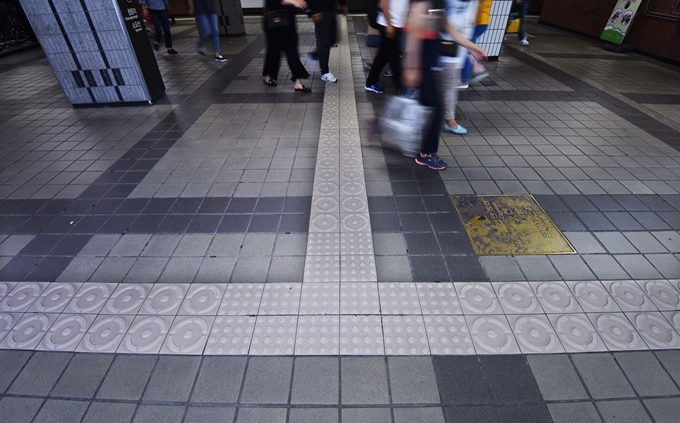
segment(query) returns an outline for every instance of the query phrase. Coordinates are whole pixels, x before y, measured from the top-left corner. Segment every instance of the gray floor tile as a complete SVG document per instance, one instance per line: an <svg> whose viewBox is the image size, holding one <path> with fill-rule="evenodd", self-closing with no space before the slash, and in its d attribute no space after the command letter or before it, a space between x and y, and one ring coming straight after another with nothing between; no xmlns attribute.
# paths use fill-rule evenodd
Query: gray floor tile
<svg viewBox="0 0 680 423"><path fill-rule="evenodd" d="M383 357L352 357L350 358L342 358L341 362L342 404L389 404L385 361Z"/></svg>
<svg viewBox="0 0 680 423"><path fill-rule="evenodd" d="M252 234L250 233L245 235L242 248L240 254L245 255L271 255L273 251L276 238L276 234Z"/></svg>
<svg viewBox="0 0 680 423"><path fill-rule="evenodd" d="M24 247L26 247L35 236L33 235L9 235L0 245L0 256L14 256L18 254Z"/></svg>
<svg viewBox="0 0 680 423"><path fill-rule="evenodd" d="M374 249L376 255L407 255L406 245L403 234L399 233L374 233L373 238Z"/></svg>
<svg viewBox="0 0 680 423"><path fill-rule="evenodd" d="M676 423L680 414L680 398L665 398L644 400L644 403L654 419L656 423Z"/></svg>
<svg viewBox="0 0 680 423"><path fill-rule="evenodd" d="M680 350L672 350L668 351L656 351L655 354L666 370L671 376L678 385L680 385Z"/></svg>
<svg viewBox="0 0 680 423"><path fill-rule="evenodd" d="M183 423L229 423L233 422L236 409L232 407L195 407L189 406L187 409L185 418Z"/></svg>
<svg viewBox="0 0 680 423"><path fill-rule="evenodd" d="M200 358L192 356L160 356L143 397L144 401L173 401L184 402L188 400L197 374L200 363Z"/></svg>
<svg viewBox="0 0 680 423"><path fill-rule="evenodd" d="M368 422L373 423L392 423L392 419L391 410L388 408L344 408L342 411L342 423L364 423Z"/></svg>
<svg viewBox="0 0 680 423"><path fill-rule="evenodd" d="M388 357L389 377L393 403L418 403L422 404L429 403L441 403L431 359L430 357Z"/></svg>
<svg viewBox="0 0 680 423"><path fill-rule="evenodd" d="M336 357L300 357L295 360L291 404L339 404L339 359Z"/></svg>
<svg viewBox="0 0 680 423"><path fill-rule="evenodd" d="M618 398L635 397L633 390L614 360L613 356L607 353L600 354L573 355L572 358L591 395L595 399Z"/></svg>
<svg viewBox="0 0 680 423"><path fill-rule="evenodd" d="M545 404L514 404L510 405L504 405L497 408L498 418L499 423L513 423L517 422L528 423L548 423L552 420L549 412Z"/></svg>
<svg viewBox="0 0 680 423"><path fill-rule="evenodd" d="M261 283L266 281L266 280L270 265L271 257L240 257L232 273L231 282L236 283Z"/></svg>
<svg viewBox="0 0 680 423"><path fill-rule="evenodd" d="M93 236L78 255L85 256L107 256L113 247L117 244L121 237L121 235L115 234L110 235L108 234L98 234Z"/></svg>
<svg viewBox="0 0 680 423"><path fill-rule="evenodd" d="M606 253L606 251L593 235L592 233L588 232L569 232L564 234L572 244L576 250L580 254L591 254Z"/></svg>
<svg viewBox="0 0 680 423"><path fill-rule="evenodd" d="M242 408L237 411L239 412L235 423L261 423L265 422L270 423L286 423L287 417L287 409L283 408Z"/></svg>
<svg viewBox="0 0 680 423"><path fill-rule="evenodd" d="M269 282L300 282L303 280L305 261L305 256L291 257L284 256L282 257L272 257L270 270L266 280Z"/></svg>
<svg viewBox="0 0 680 423"><path fill-rule="evenodd" d="M105 259L101 257L75 257L67 267L55 280L59 282L87 282Z"/></svg>
<svg viewBox="0 0 680 423"><path fill-rule="evenodd" d="M104 399L135 400L139 400L141 397L157 358L156 356L134 355L117 355L97 394L97 398Z"/></svg>
<svg viewBox="0 0 680 423"><path fill-rule="evenodd" d="M237 257L205 257L202 262L194 279L194 282L207 283L228 283L237 260Z"/></svg>
<svg viewBox="0 0 680 423"><path fill-rule="evenodd" d="M178 257L204 257L213 238L213 235L193 234L188 235L184 235L173 253L173 256Z"/></svg>
<svg viewBox="0 0 680 423"><path fill-rule="evenodd" d="M293 359L290 357L252 357L249 361L248 367L241 397L241 403L265 404L286 404L288 399L292 374Z"/></svg>
<svg viewBox="0 0 680 423"><path fill-rule="evenodd" d="M300 256L305 255L307 244L307 234L278 234L277 236L273 254L276 256Z"/></svg>
<svg viewBox="0 0 680 423"><path fill-rule="evenodd" d="M10 387L8 393L20 395L47 395L59 378L72 356L70 353L36 352L33 355Z"/></svg>
<svg viewBox="0 0 680 423"><path fill-rule="evenodd" d="M20 351L4 350L0 352L0 394L4 393L29 359L32 353L27 351Z"/></svg>
<svg viewBox="0 0 680 423"><path fill-rule="evenodd" d="M675 253L680 252L680 233L676 231L663 231L659 232L651 232L670 252Z"/></svg>
<svg viewBox="0 0 680 423"><path fill-rule="evenodd" d="M442 402L446 404L475 404L494 403L493 398L482 368L477 356L435 356L433 359L433 365Z"/></svg>
<svg viewBox="0 0 680 423"><path fill-rule="evenodd" d="M488 405L486 406L464 406L446 407L444 410L447 423L467 423L471 422L480 423L497 423L498 419L495 406Z"/></svg>
<svg viewBox="0 0 680 423"><path fill-rule="evenodd" d="M288 423L337 423L339 420L339 413L337 408L299 408L295 409L290 409Z"/></svg>
<svg viewBox="0 0 680 423"><path fill-rule="evenodd" d="M202 262L202 258L194 257L172 257L169 261L166 267L160 277L158 282L164 282L187 283L192 282Z"/></svg>
<svg viewBox="0 0 680 423"><path fill-rule="evenodd" d="M564 354L556 354L554 355L528 355L527 360L531 368L544 400L548 401L559 400L584 400L588 399L588 395L571 363L568 355Z"/></svg>
<svg viewBox="0 0 680 423"><path fill-rule="evenodd" d="M652 352L628 352L624 353L616 353L615 356L639 396L653 396L680 395L680 392L667 373L656 359Z"/></svg>
<svg viewBox="0 0 680 423"><path fill-rule="evenodd" d="M170 257L181 240L181 235L153 235L147 244L142 253L143 256L154 257Z"/></svg>
<svg viewBox="0 0 680 423"><path fill-rule="evenodd" d="M664 277L670 279L676 279L680 278L680 261L671 254L648 254L644 256L656 269Z"/></svg>
<svg viewBox="0 0 680 423"><path fill-rule="evenodd" d="M515 258L523 273L529 281L547 281L560 279L560 275L553 266L547 256L517 256Z"/></svg>
<svg viewBox="0 0 680 423"><path fill-rule="evenodd" d="M601 420L592 402L577 402L575 403L558 403L548 404L548 408L552 417L554 423L573 423L577 422L582 423L601 423Z"/></svg>
<svg viewBox="0 0 680 423"><path fill-rule="evenodd" d="M623 232L623 234L634 246L638 251L644 254L653 253L664 253L668 252L666 248L649 232Z"/></svg>
<svg viewBox="0 0 680 423"><path fill-rule="evenodd" d="M191 402L220 403L237 403L246 362L246 357L215 357L207 356L203 358L201 366L191 398Z"/></svg>
<svg viewBox="0 0 680 423"><path fill-rule="evenodd" d="M526 280L525 276L522 273L514 257L505 257L497 256L495 257L486 256L480 257L480 261L489 278L490 281L521 281Z"/></svg>
<svg viewBox="0 0 680 423"><path fill-rule="evenodd" d="M30 423L40 407L44 400L35 398L19 398L5 397L0 400L0 415L2 418L3 422L20 423Z"/></svg>
<svg viewBox="0 0 680 423"><path fill-rule="evenodd" d="M586 255L582 257L583 259L594 273L599 280L614 280L629 279L629 276L618 263L614 258L609 255Z"/></svg>
<svg viewBox="0 0 680 423"><path fill-rule="evenodd" d="M394 408L394 423L445 423L442 407L432 407L422 408L410 407L408 408Z"/></svg>
<svg viewBox="0 0 680 423"><path fill-rule="evenodd" d="M643 255L615 255L614 257L629 275L634 279L657 279L661 278L661 275Z"/></svg>
<svg viewBox="0 0 680 423"><path fill-rule="evenodd" d="M40 423L52 423L56 422L65 423L79 423L86 411L89 403L85 401L72 401L64 400L48 399L43 406L33 422Z"/></svg>
<svg viewBox="0 0 680 423"><path fill-rule="evenodd" d="M184 406L164 405L140 405L137 410L133 423L157 423L161 422L166 423L181 423L184 415L185 408Z"/></svg>
<svg viewBox="0 0 680 423"><path fill-rule="evenodd" d="M549 256L551 261L564 280L590 280L594 279L594 276L583 260L578 256Z"/></svg>
<svg viewBox="0 0 680 423"><path fill-rule="evenodd" d="M633 245L619 232L596 232L594 234L609 252L613 254L633 254L638 252Z"/></svg>
<svg viewBox="0 0 680 423"><path fill-rule="evenodd" d="M93 282L105 282L114 283L123 281L126 275L136 260L134 257L106 257L94 273L89 280Z"/></svg>
<svg viewBox="0 0 680 423"><path fill-rule="evenodd" d="M408 256L375 256L377 277L379 282L408 282L413 281L413 277Z"/></svg>
<svg viewBox="0 0 680 423"><path fill-rule="evenodd" d="M596 403L605 423L651 423L651 420L645 411L641 402L637 400L622 400L620 401L609 401Z"/></svg>
<svg viewBox="0 0 680 423"><path fill-rule="evenodd" d="M524 356L508 355L494 355L490 356L480 356L479 359L490 390L496 403L514 404L519 403L536 403L541 401L542 397L532 371L527 362Z"/></svg>
<svg viewBox="0 0 680 423"><path fill-rule="evenodd" d="M168 258L156 257L139 257L134 264L126 276L123 282L145 282L152 283L157 281L165 267L168 261Z"/></svg>
<svg viewBox="0 0 680 423"><path fill-rule="evenodd" d="M83 423L100 423L104 422L111 423L130 423L134 414L137 404L123 403L93 402L90 406L84 418Z"/></svg>
<svg viewBox="0 0 680 423"><path fill-rule="evenodd" d="M50 395L55 396L59 396L77 398L92 398L103 379L114 357L109 354L77 354L73 358Z"/></svg>

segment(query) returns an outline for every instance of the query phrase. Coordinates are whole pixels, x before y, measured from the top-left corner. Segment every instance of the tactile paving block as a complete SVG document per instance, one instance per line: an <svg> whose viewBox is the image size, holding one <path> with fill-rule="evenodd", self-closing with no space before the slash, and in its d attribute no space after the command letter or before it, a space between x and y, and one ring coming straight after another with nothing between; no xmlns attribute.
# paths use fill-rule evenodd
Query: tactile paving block
<svg viewBox="0 0 680 423"><path fill-rule="evenodd" d="M224 294L225 286L216 284L208 284L204 285L191 285L177 314L184 315L216 315L219 309Z"/></svg>
<svg viewBox="0 0 680 423"><path fill-rule="evenodd" d="M54 322L60 315L54 314L25 313L21 318L6 335L0 344L0 348L11 349L21 349L30 350L35 348Z"/></svg>
<svg viewBox="0 0 680 423"><path fill-rule="evenodd" d="M603 283L612 296L623 311L657 311L657 309L649 298L637 284L633 281L608 281Z"/></svg>
<svg viewBox="0 0 680 423"><path fill-rule="evenodd" d="M2 302L0 302L0 309L4 312L10 312L15 313L28 311L42 293L48 286L48 283L22 283L13 287L13 289L7 294Z"/></svg>
<svg viewBox="0 0 680 423"><path fill-rule="evenodd" d="M610 350L626 350L649 349L641 337L623 313L589 313L588 317L603 340Z"/></svg>
<svg viewBox="0 0 680 423"><path fill-rule="evenodd" d="M338 354L340 345L339 338L340 333L339 322L339 316L300 316L298 320L295 347L295 355L319 355Z"/></svg>
<svg viewBox="0 0 680 423"><path fill-rule="evenodd" d="M522 353L560 353L565 351L550 322L545 315L506 315Z"/></svg>
<svg viewBox="0 0 680 423"><path fill-rule="evenodd" d="M363 283L340 283L340 313L352 315L380 315L380 300L378 286L377 282L372 283L367 282Z"/></svg>
<svg viewBox="0 0 680 423"><path fill-rule="evenodd" d="M382 315L418 315L422 314L418 294L415 283L379 283L378 286L380 294L380 303Z"/></svg>
<svg viewBox="0 0 680 423"><path fill-rule="evenodd" d="M262 297L264 288L264 284L229 284L226 288L224 294L218 313L220 315L237 315L242 316L257 315Z"/></svg>
<svg viewBox="0 0 680 423"><path fill-rule="evenodd" d="M529 283L511 282L505 283L493 283L492 285L496 292L501 305L506 314L530 314L543 313L543 310L539 302L534 293L531 289Z"/></svg>
<svg viewBox="0 0 680 423"><path fill-rule="evenodd" d="M303 277L304 282L340 282L340 255L331 255L329 256L307 256L305 260L304 279Z"/></svg>
<svg viewBox="0 0 680 423"><path fill-rule="evenodd" d="M256 317L250 316L221 316L216 318L211 330L204 353L207 355L244 355L248 354L254 330L255 330Z"/></svg>
<svg viewBox="0 0 680 423"><path fill-rule="evenodd" d="M302 290L299 313L301 315L338 315L340 304L340 284L334 283L303 283Z"/></svg>
<svg viewBox="0 0 680 423"><path fill-rule="evenodd" d="M430 351L425 327L423 317L419 315L415 316L391 316L383 315L383 328L385 348L385 353L389 355L429 355Z"/></svg>
<svg viewBox="0 0 680 423"><path fill-rule="evenodd" d="M119 353L137 353L158 354L168 332L174 318L171 316L140 316L135 318L123 339L117 351Z"/></svg>
<svg viewBox="0 0 680 423"><path fill-rule="evenodd" d="M551 322L555 331L560 339L565 350L570 353L575 352L590 352L607 351L607 348L590 321L585 314L570 314L566 315L556 314L549 314L548 318Z"/></svg>
<svg viewBox="0 0 680 423"><path fill-rule="evenodd" d="M28 312L47 313L59 313L63 311L82 285L79 283L51 283L42 293L29 309Z"/></svg>
<svg viewBox="0 0 680 423"><path fill-rule="evenodd" d="M454 283L462 309L465 314L502 314L502 308L490 283Z"/></svg>
<svg viewBox="0 0 680 423"><path fill-rule="evenodd" d="M120 284L115 290L100 313L103 314L113 314L117 315L122 314L136 314L139 310L153 287L153 284Z"/></svg>
<svg viewBox="0 0 680 423"><path fill-rule="evenodd" d="M12 289L17 283L15 282L0 282L0 300L4 298Z"/></svg>
<svg viewBox="0 0 680 423"><path fill-rule="evenodd" d="M346 282L356 282L377 281L377 275L374 255L343 255L340 257L341 277L341 281Z"/></svg>
<svg viewBox="0 0 680 423"><path fill-rule="evenodd" d="M443 315L462 314L462 309L455 290L452 283L417 283L416 286L423 315Z"/></svg>
<svg viewBox="0 0 680 423"><path fill-rule="evenodd" d="M582 310L573 294L569 290L565 283L561 282L545 282L531 285L535 292L537 297L546 313L559 313L563 314L572 313L582 313Z"/></svg>
<svg viewBox="0 0 680 423"><path fill-rule="evenodd" d="M161 349L161 353L176 354L202 354L210 333L215 318L211 316L177 316L174 321L165 340L163 347Z"/></svg>
<svg viewBox="0 0 680 423"><path fill-rule="evenodd" d="M302 283L292 283L288 284L282 283L271 283L265 285L258 315L298 315L300 303Z"/></svg>
<svg viewBox="0 0 680 423"><path fill-rule="evenodd" d="M250 355L292 355L294 351L297 324L298 316L258 316L253 335L250 350Z"/></svg>
<svg viewBox="0 0 680 423"><path fill-rule="evenodd" d="M512 354L521 353L505 315L486 315L484 316L466 316L467 322L477 354Z"/></svg>
<svg viewBox="0 0 680 423"><path fill-rule="evenodd" d="M385 351L384 346L382 321L380 316L368 316L340 316L340 353L344 355L382 355Z"/></svg>
<svg viewBox="0 0 680 423"><path fill-rule="evenodd" d="M0 343L19 320L22 316L22 313L0 313Z"/></svg>
<svg viewBox="0 0 680 423"><path fill-rule="evenodd" d="M629 320L648 346L655 349L675 349L680 348L680 335L675 331L680 327L675 320L680 320L676 319L672 322L676 324L675 329L664 316L664 315L658 312L641 312L639 313L626 313Z"/></svg>
<svg viewBox="0 0 680 423"><path fill-rule="evenodd" d="M595 281L586 281L582 282L566 282L585 312L597 312L601 313L612 312L621 312L620 308L614 299L604 287L601 282Z"/></svg>
<svg viewBox="0 0 680 423"><path fill-rule="evenodd" d="M37 350L60 351L74 351L86 333L96 316L88 314L62 314L49 329L36 348Z"/></svg>
<svg viewBox="0 0 680 423"><path fill-rule="evenodd" d="M95 320L75 350L79 352L88 352L111 353L116 352L118 348L134 319L134 316L124 315L100 315Z"/></svg>
<svg viewBox="0 0 680 423"><path fill-rule="evenodd" d="M457 315L424 315L424 321L430 349L432 354L453 355L471 355L475 353L471 335L464 317Z"/></svg>
<svg viewBox="0 0 680 423"><path fill-rule="evenodd" d="M179 309L181 305L188 288L186 284L156 284L151 291L142 306L139 314L154 315L175 315Z"/></svg>
<svg viewBox="0 0 680 423"><path fill-rule="evenodd" d="M680 310L680 292L674 288L670 282L666 281L642 281L637 283L653 302L659 310L666 311Z"/></svg>
<svg viewBox="0 0 680 423"><path fill-rule="evenodd" d="M98 283L87 283L82 286L75 296L64 310L64 313L74 313L95 314L99 313L109 299L118 284Z"/></svg>

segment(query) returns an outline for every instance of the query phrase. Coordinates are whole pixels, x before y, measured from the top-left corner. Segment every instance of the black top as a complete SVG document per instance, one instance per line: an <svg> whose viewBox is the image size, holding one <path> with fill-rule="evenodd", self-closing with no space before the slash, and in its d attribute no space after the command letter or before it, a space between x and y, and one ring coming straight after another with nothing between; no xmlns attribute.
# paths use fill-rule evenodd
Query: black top
<svg viewBox="0 0 680 423"><path fill-rule="evenodd" d="M209 15L216 14L215 0L192 0L194 5L194 15Z"/></svg>
<svg viewBox="0 0 680 423"><path fill-rule="evenodd" d="M335 5L336 1L342 6L346 6L346 0L307 0L307 3L310 10L309 14L314 14L320 12L331 12L335 11Z"/></svg>

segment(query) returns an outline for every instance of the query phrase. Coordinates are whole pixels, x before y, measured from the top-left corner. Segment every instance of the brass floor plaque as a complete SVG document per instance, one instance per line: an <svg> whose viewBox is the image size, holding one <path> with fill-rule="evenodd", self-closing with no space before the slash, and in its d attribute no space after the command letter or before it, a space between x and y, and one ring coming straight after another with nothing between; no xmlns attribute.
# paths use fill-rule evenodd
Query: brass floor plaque
<svg viewBox="0 0 680 423"><path fill-rule="evenodd" d="M466 195L451 197L457 211L464 225L475 251L479 256L520 255L576 254L575 249L536 201L532 195Z"/></svg>

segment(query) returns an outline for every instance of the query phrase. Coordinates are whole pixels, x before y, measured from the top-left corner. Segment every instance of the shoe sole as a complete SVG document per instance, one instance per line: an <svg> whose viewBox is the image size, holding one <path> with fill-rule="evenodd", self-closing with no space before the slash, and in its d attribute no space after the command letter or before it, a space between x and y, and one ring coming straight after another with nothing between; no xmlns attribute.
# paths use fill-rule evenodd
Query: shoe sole
<svg viewBox="0 0 680 423"><path fill-rule="evenodd" d="M442 171L446 169L446 166L445 166L441 168L436 168L431 166L426 163L421 162L416 159L415 158L415 163L419 165L424 166L432 170L438 171Z"/></svg>
<svg viewBox="0 0 680 423"><path fill-rule="evenodd" d="M371 92L373 92L378 94L382 94L385 92L383 91L377 91L377 90L366 87L365 86L365 90Z"/></svg>

